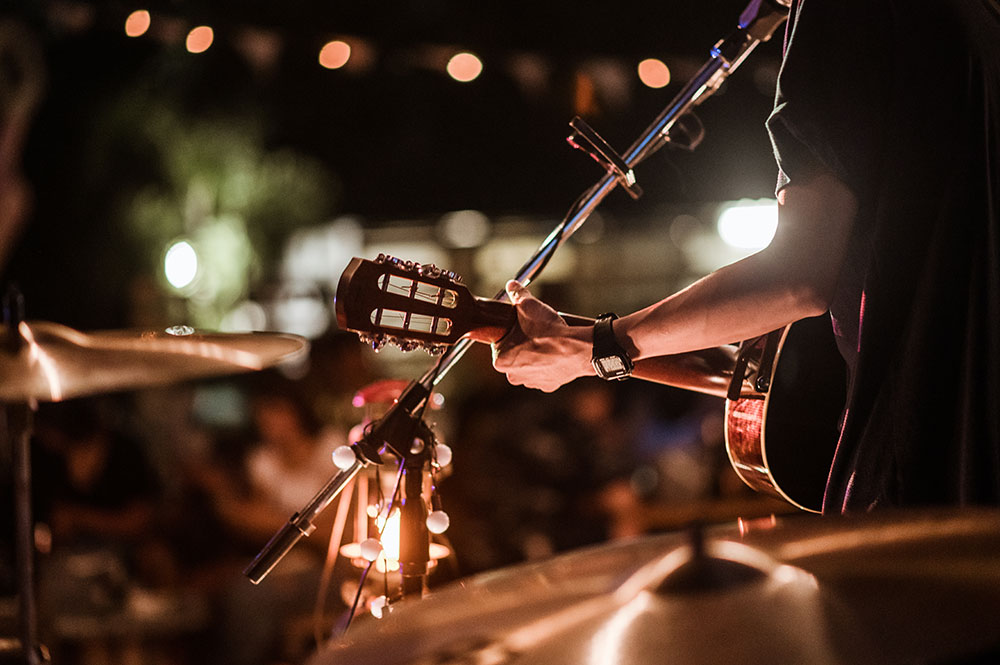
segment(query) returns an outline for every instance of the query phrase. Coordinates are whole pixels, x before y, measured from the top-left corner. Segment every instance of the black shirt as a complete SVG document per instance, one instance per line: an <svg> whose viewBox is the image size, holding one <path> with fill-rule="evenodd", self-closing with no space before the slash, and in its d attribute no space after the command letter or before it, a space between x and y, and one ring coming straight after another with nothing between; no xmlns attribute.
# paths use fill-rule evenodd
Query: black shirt
<svg viewBox="0 0 1000 665"><path fill-rule="evenodd" d="M1000 263L1000 4L993 0L800 0L792 5L775 109L768 123L780 171L779 188L822 169L832 171L850 187L861 204L831 309L834 331L851 376L842 433L827 485L824 512L856 511L895 505L1000 503Z"/></svg>

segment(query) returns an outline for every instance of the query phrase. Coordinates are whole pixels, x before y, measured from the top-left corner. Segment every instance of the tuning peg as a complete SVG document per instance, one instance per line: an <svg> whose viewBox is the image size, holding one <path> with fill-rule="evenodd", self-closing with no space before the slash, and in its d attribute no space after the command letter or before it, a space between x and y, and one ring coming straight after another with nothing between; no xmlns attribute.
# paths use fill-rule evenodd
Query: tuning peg
<svg viewBox="0 0 1000 665"><path fill-rule="evenodd" d="M385 346L386 342L385 336L381 334L372 335L364 334L359 334L359 337L362 342L371 346L374 351L378 352Z"/></svg>
<svg viewBox="0 0 1000 665"><path fill-rule="evenodd" d="M434 278L438 277L442 274L442 270L438 268L433 264L422 264L419 268L419 272L421 276L430 277Z"/></svg>
<svg viewBox="0 0 1000 665"><path fill-rule="evenodd" d="M389 338L389 342L398 347L402 352L409 352L414 350L420 346L419 343L411 340L407 340L394 337Z"/></svg>
<svg viewBox="0 0 1000 665"><path fill-rule="evenodd" d="M377 263L389 264L397 266L401 265L402 261L398 258L388 254L380 253L377 257L375 261Z"/></svg>

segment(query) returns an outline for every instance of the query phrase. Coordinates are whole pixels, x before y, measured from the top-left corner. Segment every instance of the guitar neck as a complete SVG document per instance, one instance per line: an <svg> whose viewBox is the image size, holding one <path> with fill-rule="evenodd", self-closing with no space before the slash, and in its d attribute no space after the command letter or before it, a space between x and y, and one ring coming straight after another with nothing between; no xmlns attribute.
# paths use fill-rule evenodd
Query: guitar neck
<svg viewBox="0 0 1000 665"><path fill-rule="evenodd" d="M643 359L636 362L632 376L640 379L722 398L726 397L736 361L737 349L733 346L723 346L691 352ZM492 344L499 341L512 330L519 330L516 309L512 304L504 301L476 298L475 327L466 335L475 341ZM573 326L592 326L596 319L568 314L559 313L566 323Z"/></svg>
<svg viewBox="0 0 1000 665"><path fill-rule="evenodd" d="M519 329L516 309L511 303L483 298L476 298L474 319L469 331L466 336L475 341L491 344L497 342L513 330ZM596 319L568 314L558 313L567 324L573 326L592 326Z"/></svg>

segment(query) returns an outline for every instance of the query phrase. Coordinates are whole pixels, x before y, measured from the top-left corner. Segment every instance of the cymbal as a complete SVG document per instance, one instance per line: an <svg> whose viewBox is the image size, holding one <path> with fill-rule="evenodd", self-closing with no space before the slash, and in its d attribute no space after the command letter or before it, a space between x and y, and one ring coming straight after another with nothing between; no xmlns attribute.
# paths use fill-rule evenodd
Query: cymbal
<svg viewBox="0 0 1000 665"><path fill-rule="evenodd" d="M572 663L614 663L621 665L800 662L817 663L890 663L935 662L977 655L1000 644L1000 510L922 512L852 518L791 517L765 521L764 528L730 525L709 528L694 538L679 532L599 546L455 582L421 599L398 602L383 620L360 616L353 627L313 657L308 665L331 665L342 662L376 662L391 665L482 663L568 665Z"/></svg>
<svg viewBox="0 0 1000 665"><path fill-rule="evenodd" d="M16 343L0 349L0 402L56 401L89 395L170 384L187 380L261 369L298 358L308 351L308 341L300 336L282 333L208 333L181 326L158 330L133 330L80 332L60 324L42 321L20 322L15 338ZM0 339L9 338L8 326L0 325Z"/></svg>

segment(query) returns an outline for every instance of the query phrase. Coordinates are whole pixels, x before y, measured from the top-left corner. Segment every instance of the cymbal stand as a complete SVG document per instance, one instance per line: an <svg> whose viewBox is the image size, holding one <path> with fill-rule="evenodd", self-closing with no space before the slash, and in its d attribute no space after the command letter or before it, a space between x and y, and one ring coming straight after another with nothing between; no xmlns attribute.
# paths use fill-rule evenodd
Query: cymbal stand
<svg viewBox="0 0 1000 665"><path fill-rule="evenodd" d="M20 649L24 662L30 665L38 665L48 659L43 657L44 649L38 642L38 625L34 559L34 528L32 511L31 468L30 442L35 404L31 402L3 404L6 435L11 447L15 521L14 548L19 611L18 622ZM9 288L3 298L3 316L7 334L2 343L15 353L23 342L18 333L18 327L24 316L23 296L16 289Z"/></svg>
<svg viewBox="0 0 1000 665"><path fill-rule="evenodd" d="M572 122L571 145L585 150L605 168L606 174L580 196L563 219L514 277L526 286L542 271L556 250L564 244L614 188L621 184L634 198L642 194L635 180L634 167L669 142L692 150L699 140L700 126L693 118L693 110L711 96L761 42L767 41L786 20L791 0L751 0L739 17L736 30L713 46L709 59L624 154L619 155L580 119ZM433 389L468 350L473 341L465 338L449 348L421 378L413 381L381 419L372 424L360 441L353 444L355 460L330 480L301 511L292 516L287 524L275 534L244 572L254 583L258 583L298 541L314 529L312 521L367 464L381 463L379 451L388 445L398 454L410 439L398 435L404 431L412 432ZM507 300L506 292L500 291L494 299Z"/></svg>

